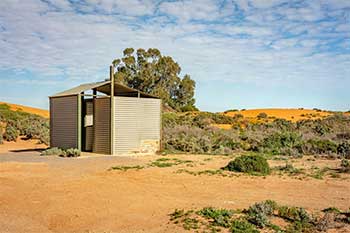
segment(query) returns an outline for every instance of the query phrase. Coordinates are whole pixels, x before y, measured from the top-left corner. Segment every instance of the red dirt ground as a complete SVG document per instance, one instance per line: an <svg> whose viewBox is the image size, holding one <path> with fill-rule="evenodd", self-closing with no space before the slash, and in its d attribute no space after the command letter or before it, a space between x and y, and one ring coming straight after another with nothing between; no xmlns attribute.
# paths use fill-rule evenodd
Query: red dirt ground
<svg viewBox="0 0 350 233"><path fill-rule="evenodd" d="M301 180L285 176L272 175L265 178L242 175L235 177L210 176L206 175L197 176L174 173L181 168L193 170L218 169L226 164L231 158L223 156L191 155L170 155L170 157L194 161L194 167L189 167L184 164L166 168L150 167L139 170L117 171L119 170L107 171L113 165L145 165L161 156L130 157L92 156L85 156L73 159L54 157L40 157L38 153L28 152L9 153L0 154L0 232L5 233L57 232L72 233L151 232L184 232L183 229L169 223L169 214L177 208L194 209L209 206L231 208L245 208L257 201L271 199L283 204L301 206L313 211L317 211L330 206L346 209L350 207L350 178L346 177L336 179L328 178L321 180L310 178ZM319 165L333 167L338 166L339 161L319 160L312 162L305 159L298 162L299 166L309 165ZM279 161L271 161L272 164L282 163Z"/></svg>

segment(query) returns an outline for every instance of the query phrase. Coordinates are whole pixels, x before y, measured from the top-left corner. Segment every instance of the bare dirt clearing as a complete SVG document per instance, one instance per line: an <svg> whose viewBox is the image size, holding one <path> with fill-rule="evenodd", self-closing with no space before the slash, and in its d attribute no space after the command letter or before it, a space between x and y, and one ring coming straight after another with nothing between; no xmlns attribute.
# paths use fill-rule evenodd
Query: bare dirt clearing
<svg viewBox="0 0 350 233"><path fill-rule="evenodd" d="M39 157L38 153L32 152L8 153L0 155L0 232L74 232L78 233L127 232L183 232L183 229L169 223L169 214L177 208L196 209L208 206L228 208L245 208L257 201L272 199L282 204L306 207L310 210L319 210L332 206L347 210L350 206L350 180L348 175L344 175L340 178L325 177L321 179L315 179L310 177L299 180L287 175L272 175L264 177L241 175L230 177L225 177L218 175L199 175L195 176L187 173L176 173L180 169L194 171L215 170L225 165L232 158L225 156L191 155L167 155L180 161L190 160L194 161L166 167L149 166L152 162L164 156L128 157L113 157L109 156L93 157L84 157L71 159L54 157ZM313 161L305 159L295 160L296 166L312 167L314 165L332 167L338 166L339 160L319 160ZM134 165L145 166L141 169L117 170L107 170L113 166L125 167ZM269 161L273 165L281 165L284 161Z"/></svg>
<svg viewBox="0 0 350 233"><path fill-rule="evenodd" d="M11 142L5 141L0 146L0 153L15 152L34 151L38 150L38 151L46 149L47 147L49 147L42 143L39 143L39 140L33 139L26 139L23 137L19 137L16 142L12 141Z"/></svg>

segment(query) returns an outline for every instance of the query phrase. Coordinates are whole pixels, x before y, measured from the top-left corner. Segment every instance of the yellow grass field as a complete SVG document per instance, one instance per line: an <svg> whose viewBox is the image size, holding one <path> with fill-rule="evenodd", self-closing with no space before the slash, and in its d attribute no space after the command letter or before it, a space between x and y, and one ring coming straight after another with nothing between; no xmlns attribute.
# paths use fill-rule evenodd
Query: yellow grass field
<svg viewBox="0 0 350 233"><path fill-rule="evenodd" d="M49 111L47 110L31 107L20 105L3 102L0 102L0 104L6 104L10 106L11 110L17 111L15 110L21 110L28 113L36 114L43 117L48 118L49 118Z"/></svg>
<svg viewBox="0 0 350 233"><path fill-rule="evenodd" d="M228 116L233 116L236 114L242 114L245 118L254 119L261 113L266 113L268 117L271 117L284 119L289 120L294 122L305 119L317 119L329 116L329 115L333 114L332 112L328 111L319 110L305 109L293 109L273 108L268 108L264 109L251 109L247 110L233 111L225 112L224 114Z"/></svg>

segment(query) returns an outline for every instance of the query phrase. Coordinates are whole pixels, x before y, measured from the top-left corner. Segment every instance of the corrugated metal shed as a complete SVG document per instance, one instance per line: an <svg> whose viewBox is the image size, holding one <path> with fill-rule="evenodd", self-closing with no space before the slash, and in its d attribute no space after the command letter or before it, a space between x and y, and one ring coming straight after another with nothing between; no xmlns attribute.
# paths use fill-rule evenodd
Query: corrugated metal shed
<svg viewBox="0 0 350 233"><path fill-rule="evenodd" d="M66 148L74 147L87 151L91 151L95 153L108 154L153 153L160 149L161 125L161 100L156 97L117 83L114 86L114 96L111 92L111 81L103 81L99 82L83 84L65 91L56 94L50 97L51 135L51 146ZM89 94L83 93L89 90L93 90L93 95ZM90 123L86 124L84 120L89 119Z"/></svg>
<svg viewBox="0 0 350 233"><path fill-rule="evenodd" d="M68 96L77 95L83 92L90 90L95 89L100 92L108 95L111 91L111 84L110 86L111 81L101 81L103 82L98 82L82 84L73 88L67 90L50 96L50 98ZM158 97L151 95L123 85L115 82L114 87L114 91L116 96L138 96L138 92L140 95L140 97L158 98Z"/></svg>
<svg viewBox="0 0 350 233"><path fill-rule="evenodd" d="M55 97L61 97L66 96L77 95L85 91L94 89L96 88L110 83L110 81L101 81L103 82L98 82L82 84L73 88L67 90L62 92L57 93L54 95L50 96L50 98Z"/></svg>

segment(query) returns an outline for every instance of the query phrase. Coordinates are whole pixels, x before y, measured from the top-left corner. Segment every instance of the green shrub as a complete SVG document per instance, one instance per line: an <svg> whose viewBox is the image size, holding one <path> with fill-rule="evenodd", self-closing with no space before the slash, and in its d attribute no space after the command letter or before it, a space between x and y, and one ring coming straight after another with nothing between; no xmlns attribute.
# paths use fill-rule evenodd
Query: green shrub
<svg viewBox="0 0 350 233"><path fill-rule="evenodd" d="M179 109L183 112L194 111L198 111L198 108L190 104L187 105L182 107Z"/></svg>
<svg viewBox="0 0 350 233"><path fill-rule="evenodd" d="M33 138L34 139L39 139L41 143L49 144L49 120L40 116L33 114L27 113L19 110L15 111L12 111L9 106L5 104L0 104L0 121L7 124L16 129L16 130L20 136L24 136L29 139Z"/></svg>
<svg viewBox="0 0 350 233"><path fill-rule="evenodd" d="M270 173L270 168L268 163L266 159L263 157L259 155L243 155L245 156L240 156L229 162L227 166L224 169L226 170L240 172L256 174L266 175Z"/></svg>
<svg viewBox="0 0 350 233"><path fill-rule="evenodd" d="M268 217L272 215L277 207L277 203L273 201L269 200L266 201L253 204L255 205L250 206L247 212L248 216L248 221L257 226L262 228L270 224Z"/></svg>
<svg viewBox="0 0 350 233"><path fill-rule="evenodd" d="M218 226L224 227L226 228L230 227L231 223L231 218L234 212L230 210L222 209L216 209L211 207L207 207L197 212L197 214L212 221L213 225Z"/></svg>
<svg viewBox="0 0 350 233"><path fill-rule="evenodd" d="M337 153L337 145L335 142L325 139L311 139L309 140L303 144L302 149L303 153L306 154L324 154Z"/></svg>
<svg viewBox="0 0 350 233"><path fill-rule="evenodd" d="M334 226L344 227L350 225L350 211L342 211L333 207L322 210L326 214L322 215L313 213L310 215L304 208L289 206L279 206L275 201L267 200L267 201L256 203L245 210L236 210L218 209L210 207L204 208L198 211L190 210L186 211L182 210L176 210L170 214L170 220L175 224L181 224L184 229L188 230L199 229L194 232L225 232L244 233L255 233L262 232L291 233L326 232L330 229L338 229ZM273 219L284 220L289 223L282 226L277 226L269 221Z"/></svg>
<svg viewBox="0 0 350 233"><path fill-rule="evenodd" d="M346 159L342 159L341 162L341 171L344 172L349 173L350 171L350 161Z"/></svg>
<svg viewBox="0 0 350 233"><path fill-rule="evenodd" d="M237 109L231 109L224 111L224 113L235 112L240 111Z"/></svg>
<svg viewBox="0 0 350 233"><path fill-rule="evenodd" d="M284 219L294 222L300 222L304 224L309 223L311 220L311 218L304 208L298 207L291 207L285 206L282 206L278 207L278 216Z"/></svg>
<svg viewBox="0 0 350 233"><path fill-rule="evenodd" d="M349 143L350 135L350 117L343 114L337 114L317 120L310 119L299 121L295 123L282 119L276 119L272 122L265 122L253 123L243 119L243 116L239 115L235 117L231 117L216 113L200 112L194 113L163 113L163 148L169 152L201 153L210 154L229 154L236 150L240 150L261 152L278 155L299 156L305 154L323 154L330 155L337 154L350 157ZM226 124L231 124L233 128L226 130L217 129L210 126L215 123Z"/></svg>
<svg viewBox="0 0 350 233"><path fill-rule="evenodd" d="M266 113L262 112L263 113L259 113L257 116L258 119L264 119L268 118L268 115Z"/></svg>
<svg viewBox="0 0 350 233"><path fill-rule="evenodd" d="M230 154L234 150L240 148L240 143L236 141L239 138L235 138L235 136L224 130L213 128L203 129L203 128L184 125L185 126L177 126L170 128L165 128L163 136L164 149L168 151L175 152L197 153L206 154Z"/></svg>
<svg viewBox="0 0 350 233"><path fill-rule="evenodd" d="M64 154L65 155L60 155L63 157L79 157L81 154L80 150L75 148L70 148L66 150Z"/></svg>
<svg viewBox="0 0 350 233"><path fill-rule="evenodd" d="M163 168L165 167L169 167L182 164L188 164L194 162L190 160L181 160L176 158L172 158L162 157L164 158L160 158L150 163L150 166Z"/></svg>
<svg viewBox="0 0 350 233"><path fill-rule="evenodd" d="M338 214L342 212L337 208L335 207L329 207L324 209L323 208L322 212L327 213L334 213Z"/></svg>
<svg viewBox="0 0 350 233"><path fill-rule="evenodd" d="M255 226L248 222L243 220L234 220L232 223L230 230L231 233L259 233L259 232L255 227Z"/></svg>
<svg viewBox="0 0 350 233"><path fill-rule="evenodd" d="M330 128L326 125L321 123L323 122L319 121L318 122L320 123L316 124L316 127L315 125L314 130L317 134L322 136L330 132Z"/></svg>
<svg viewBox="0 0 350 233"><path fill-rule="evenodd" d="M287 174L293 176L291 175L296 175L303 174L303 170L298 168L295 168L291 163L285 162L287 163L283 166L278 166L273 169L275 170L287 173Z"/></svg>
<svg viewBox="0 0 350 233"><path fill-rule="evenodd" d="M81 153L80 150L76 149L77 148L72 148L65 150L60 148L54 147L46 150L41 153L42 156L48 156L53 155L63 157L76 157L80 156Z"/></svg>
<svg viewBox="0 0 350 233"><path fill-rule="evenodd" d="M243 115L238 113L239 114L235 114L233 117L234 121L235 120L243 119L245 117Z"/></svg>
<svg viewBox="0 0 350 233"><path fill-rule="evenodd" d="M50 155L60 156L65 154L65 151L59 148L55 147L51 148L50 148L46 150L41 153L41 156L52 156Z"/></svg>
<svg viewBox="0 0 350 233"><path fill-rule="evenodd" d="M277 132L270 135L264 139L260 146L265 150L263 151L267 151L273 154L282 154L282 152L287 151L289 151L284 149L286 149L299 148L301 144L301 136L298 134L293 132L286 131L282 132Z"/></svg>
<svg viewBox="0 0 350 233"><path fill-rule="evenodd" d="M350 143L347 142L344 142L340 143L337 147L337 153L345 158L350 159Z"/></svg>
<svg viewBox="0 0 350 233"><path fill-rule="evenodd" d="M6 139L4 140L11 141L16 141L19 135L19 133L15 127L10 124L7 124L6 129L5 127L5 132L3 136Z"/></svg>
<svg viewBox="0 0 350 233"><path fill-rule="evenodd" d="M134 170L139 170L144 168L145 167L140 165L137 165L133 166L114 166L109 169L110 170L115 170L126 171L136 169Z"/></svg>

